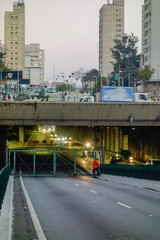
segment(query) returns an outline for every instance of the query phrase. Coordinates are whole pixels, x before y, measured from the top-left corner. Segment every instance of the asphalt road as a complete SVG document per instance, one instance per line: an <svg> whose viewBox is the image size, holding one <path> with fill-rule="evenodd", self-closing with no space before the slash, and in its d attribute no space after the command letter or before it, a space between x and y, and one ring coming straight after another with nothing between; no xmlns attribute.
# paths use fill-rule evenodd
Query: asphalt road
<svg viewBox="0 0 160 240"><path fill-rule="evenodd" d="M33 205L38 217L47 240L98 240L111 240L160 240L160 210L159 206L160 202L160 194L156 192L144 190L121 184L95 179L88 177L81 177L77 178L24 178L23 180Z"/></svg>

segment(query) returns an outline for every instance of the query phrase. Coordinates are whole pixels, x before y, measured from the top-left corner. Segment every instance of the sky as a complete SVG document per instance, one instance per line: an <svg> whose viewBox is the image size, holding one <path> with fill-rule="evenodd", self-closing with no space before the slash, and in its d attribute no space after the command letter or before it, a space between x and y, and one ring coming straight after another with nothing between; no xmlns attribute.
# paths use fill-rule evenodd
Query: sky
<svg viewBox="0 0 160 240"><path fill-rule="evenodd" d="M62 72L69 74L81 68L87 71L93 68L98 69L99 32L99 11L102 6L107 3L107 0L24 0L25 4L25 19L26 23L25 28L25 38L26 44L35 43L40 43L40 48L45 50L45 73L46 79L51 79ZM125 0L125 33L130 34L132 31L139 39L138 48L141 53L141 7L145 0ZM13 11L13 2L19 0L0 0L0 39L4 44L4 15L5 11ZM110 0L111 4L112 0Z"/></svg>

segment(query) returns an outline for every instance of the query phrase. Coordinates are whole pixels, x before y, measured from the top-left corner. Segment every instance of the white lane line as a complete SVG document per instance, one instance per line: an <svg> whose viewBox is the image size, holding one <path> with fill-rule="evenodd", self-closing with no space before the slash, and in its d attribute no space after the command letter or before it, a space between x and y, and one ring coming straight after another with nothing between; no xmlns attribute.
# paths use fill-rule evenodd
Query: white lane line
<svg viewBox="0 0 160 240"><path fill-rule="evenodd" d="M150 215L147 216L152 217L151 213Z"/></svg>
<svg viewBox="0 0 160 240"><path fill-rule="evenodd" d="M36 233L39 240L47 240L45 236L39 221L35 211L32 204L29 196L26 189L24 184L23 181L22 177L20 175L20 180L22 187L26 200L30 213L33 223L33 224L35 228Z"/></svg>
<svg viewBox="0 0 160 240"><path fill-rule="evenodd" d="M79 186L79 184L75 184L75 186Z"/></svg>
<svg viewBox="0 0 160 240"><path fill-rule="evenodd" d="M98 193L97 192L91 189L90 191L94 193Z"/></svg>
<svg viewBox="0 0 160 240"><path fill-rule="evenodd" d="M68 182L68 180L63 180L66 182Z"/></svg>
<svg viewBox="0 0 160 240"><path fill-rule="evenodd" d="M133 207L131 207L120 202L117 202L117 204L121 205L127 208L131 209Z"/></svg>

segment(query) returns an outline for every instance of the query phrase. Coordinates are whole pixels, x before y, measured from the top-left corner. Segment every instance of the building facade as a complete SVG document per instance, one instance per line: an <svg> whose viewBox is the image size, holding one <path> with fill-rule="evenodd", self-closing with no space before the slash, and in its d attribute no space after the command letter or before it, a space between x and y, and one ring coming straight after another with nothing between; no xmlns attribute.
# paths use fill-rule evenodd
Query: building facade
<svg viewBox="0 0 160 240"><path fill-rule="evenodd" d="M40 49L40 45L36 43L32 43L30 44L25 46L25 73L26 71L25 77L26 79L30 79L30 83L31 85L35 85L44 84L44 50L42 49Z"/></svg>
<svg viewBox="0 0 160 240"><path fill-rule="evenodd" d="M158 0L144 0L144 4L142 8L142 60L143 66L148 65L155 69L155 73L151 80L160 81L160 31L160 26L159 28L160 20L160 16L159 12L160 8L160 1Z"/></svg>
<svg viewBox="0 0 160 240"><path fill-rule="evenodd" d="M25 5L23 0L19 0L18 2L14 2L13 5L13 11L11 12L5 12L5 37L4 42L6 54L5 57L5 63L8 68L8 69L15 70L21 70L23 74L23 78L25 75Z"/></svg>
<svg viewBox="0 0 160 240"><path fill-rule="evenodd" d="M102 76L107 77L113 70L113 66L111 62L114 62L110 49L113 48L114 44L113 40L116 39L120 39L124 33L124 0L113 0L111 4L108 0L108 4L103 5L99 13L99 70Z"/></svg>

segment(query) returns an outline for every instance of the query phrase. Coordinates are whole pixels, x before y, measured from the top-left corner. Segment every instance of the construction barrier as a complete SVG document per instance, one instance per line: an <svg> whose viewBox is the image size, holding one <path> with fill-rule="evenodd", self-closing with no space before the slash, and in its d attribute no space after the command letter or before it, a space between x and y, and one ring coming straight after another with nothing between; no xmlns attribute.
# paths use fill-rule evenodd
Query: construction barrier
<svg viewBox="0 0 160 240"><path fill-rule="evenodd" d="M160 165L128 165L122 164L124 165L118 164L102 164L100 165L101 169L101 173L107 174L120 176L124 176L136 178L145 179L156 180L160 180Z"/></svg>
<svg viewBox="0 0 160 240"><path fill-rule="evenodd" d="M2 205L6 190L9 178L11 171L10 164L8 165L0 171L0 210L2 209Z"/></svg>

